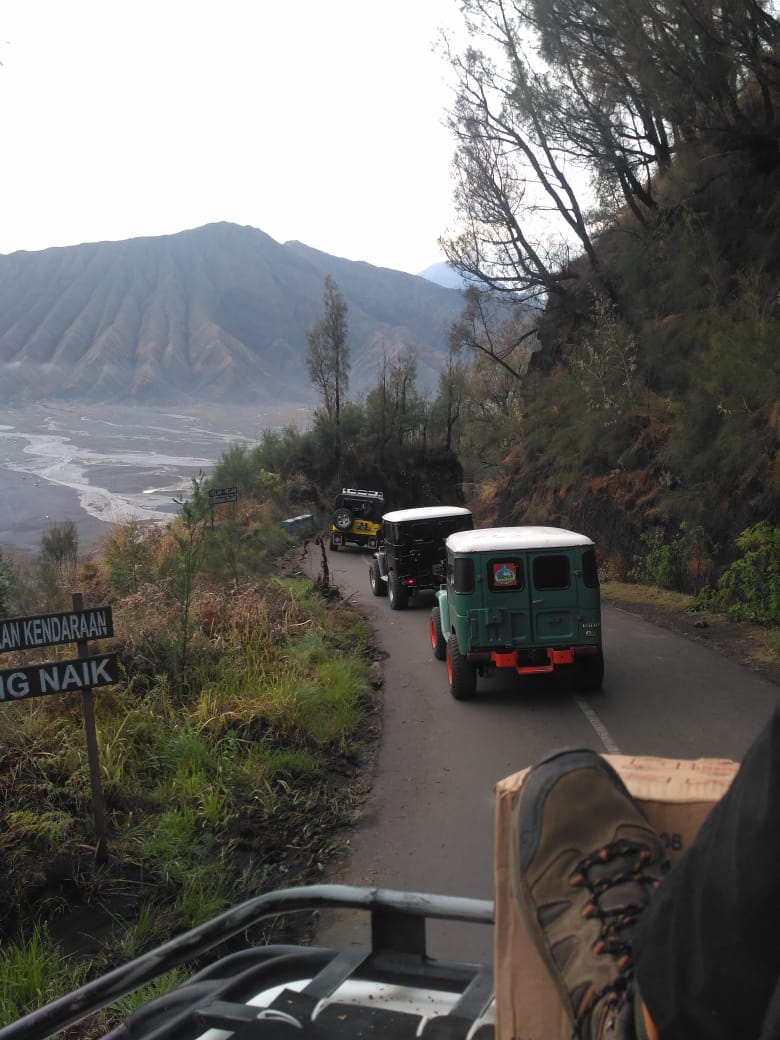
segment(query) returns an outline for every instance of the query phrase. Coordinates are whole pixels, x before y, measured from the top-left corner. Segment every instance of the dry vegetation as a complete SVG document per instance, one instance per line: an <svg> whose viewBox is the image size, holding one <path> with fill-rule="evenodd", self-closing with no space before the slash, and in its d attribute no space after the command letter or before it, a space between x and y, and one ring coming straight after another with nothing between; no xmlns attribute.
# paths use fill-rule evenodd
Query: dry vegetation
<svg viewBox="0 0 780 1040"><path fill-rule="evenodd" d="M6 881L0 921L0 1021L8 1022L106 969L240 901L270 889L320 880L326 864L342 850L341 830L352 821L365 793L366 762L377 735L377 694L370 681L374 633L346 603L321 591L297 569L295 555L268 507L251 509L213 528L196 505L165 532L146 535L131 524L117 528L98 556L68 571L59 603L46 603L48 609L69 609L69 586L83 590L85 607L112 603L115 636L91 647L92 652L118 651L123 681L95 692L100 771L108 829L108 856L103 863L97 851L80 695L36 698L4 707L0 720L0 858ZM90 1037L110 1021L105 1015L71 1036Z"/></svg>

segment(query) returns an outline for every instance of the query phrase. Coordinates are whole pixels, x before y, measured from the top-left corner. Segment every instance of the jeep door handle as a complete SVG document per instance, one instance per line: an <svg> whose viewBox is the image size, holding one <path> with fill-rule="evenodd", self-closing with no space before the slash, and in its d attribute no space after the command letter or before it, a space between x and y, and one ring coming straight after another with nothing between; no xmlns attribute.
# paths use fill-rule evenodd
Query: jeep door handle
<svg viewBox="0 0 780 1040"><path fill-rule="evenodd" d="M533 599L530 603L534 606L543 604L543 599Z"/></svg>

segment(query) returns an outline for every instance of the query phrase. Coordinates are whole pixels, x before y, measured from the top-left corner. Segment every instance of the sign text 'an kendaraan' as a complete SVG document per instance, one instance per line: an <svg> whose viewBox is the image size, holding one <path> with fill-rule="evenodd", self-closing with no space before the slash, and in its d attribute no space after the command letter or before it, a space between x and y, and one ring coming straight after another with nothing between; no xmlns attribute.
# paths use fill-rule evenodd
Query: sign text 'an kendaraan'
<svg viewBox="0 0 780 1040"><path fill-rule="evenodd" d="M0 652L13 651L111 637L114 631L110 606L85 610L28 617L19 617L0 620Z"/></svg>
<svg viewBox="0 0 780 1040"><path fill-rule="evenodd" d="M109 685L118 681L118 666L116 653L95 656L0 671L0 703L40 696L65 693Z"/></svg>

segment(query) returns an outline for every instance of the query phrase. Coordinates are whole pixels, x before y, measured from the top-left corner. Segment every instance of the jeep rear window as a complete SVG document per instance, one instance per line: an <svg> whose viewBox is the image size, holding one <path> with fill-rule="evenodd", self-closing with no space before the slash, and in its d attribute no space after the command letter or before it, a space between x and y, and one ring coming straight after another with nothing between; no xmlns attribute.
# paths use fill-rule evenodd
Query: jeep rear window
<svg viewBox="0 0 780 1040"><path fill-rule="evenodd" d="M433 526L429 523L423 523L419 524L413 524L407 532L407 536L410 541L415 544L432 542L433 538Z"/></svg>
<svg viewBox="0 0 780 1040"><path fill-rule="evenodd" d="M487 564L487 576L488 586L493 592L514 591L523 588L525 583L523 563L521 558L491 558Z"/></svg>
<svg viewBox="0 0 780 1040"><path fill-rule="evenodd" d="M549 590L564 589L570 587L570 570L568 557L561 555L544 555L535 557L532 563L534 588L541 590Z"/></svg>
<svg viewBox="0 0 780 1040"><path fill-rule="evenodd" d="M454 518L448 518L437 523L437 535L443 542L451 534L464 530L471 530L473 527L473 518L470 516L459 516Z"/></svg>
<svg viewBox="0 0 780 1040"><path fill-rule="evenodd" d="M474 586L474 574L473 561L468 558L455 558L453 569L454 585L456 593L469 593L473 592Z"/></svg>
<svg viewBox="0 0 780 1040"><path fill-rule="evenodd" d="M582 569L584 585L589 588L595 588L599 587L599 580L595 549L588 549L584 551L582 558Z"/></svg>
<svg viewBox="0 0 780 1040"><path fill-rule="evenodd" d="M391 532L393 544L397 547L412 546L429 543L433 540L433 529L430 523L406 523L392 524Z"/></svg>

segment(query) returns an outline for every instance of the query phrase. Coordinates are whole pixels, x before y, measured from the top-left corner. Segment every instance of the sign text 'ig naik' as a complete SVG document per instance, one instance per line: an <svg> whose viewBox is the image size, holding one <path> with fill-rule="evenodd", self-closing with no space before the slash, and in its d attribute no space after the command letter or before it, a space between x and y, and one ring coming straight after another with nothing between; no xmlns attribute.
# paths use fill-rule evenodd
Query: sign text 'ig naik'
<svg viewBox="0 0 780 1040"><path fill-rule="evenodd" d="M117 654L110 654L0 671L0 703L40 696L64 693L110 685L118 681Z"/></svg>

